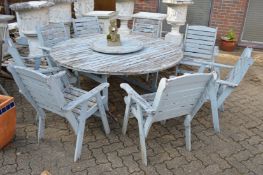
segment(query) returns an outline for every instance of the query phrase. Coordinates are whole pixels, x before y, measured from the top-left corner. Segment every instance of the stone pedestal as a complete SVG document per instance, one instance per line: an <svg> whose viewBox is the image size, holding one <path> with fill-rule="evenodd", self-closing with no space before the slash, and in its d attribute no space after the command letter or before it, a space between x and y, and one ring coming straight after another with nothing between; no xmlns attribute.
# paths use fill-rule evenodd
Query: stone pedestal
<svg viewBox="0 0 263 175"><path fill-rule="evenodd" d="M14 11L19 15L20 22L19 23L19 29L26 37L28 41L30 53L29 56L34 56L41 55L42 53L41 49L39 49L39 44L37 38L37 33L36 28L37 26L46 25L49 23L48 13L49 11L49 7L53 6L54 4L55 3L44 1L28 1L30 2L20 3L16 3L11 5L10 8Z"/></svg>
<svg viewBox="0 0 263 175"><path fill-rule="evenodd" d="M100 24L100 25L102 32L106 34L108 32L108 28L110 24L110 20L112 19L116 19L117 15L118 14L114 11L94 11L94 0L76 0L74 4L74 7L75 15L77 18L87 16L97 16L99 20Z"/></svg>
<svg viewBox="0 0 263 175"><path fill-rule="evenodd" d="M76 0L74 3L74 9L76 18L77 18L81 17L90 12L94 11L94 0Z"/></svg>
<svg viewBox="0 0 263 175"><path fill-rule="evenodd" d="M108 29L110 25L110 20L112 19L116 19L117 15L117 12L113 11L92 11L88 13L83 15L84 16L97 16L99 20L100 25L102 33L106 34L107 32L108 34Z"/></svg>
<svg viewBox="0 0 263 175"><path fill-rule="evenodd" d="M120 26L119 30L118 30L120 34L128 34L130 33L130 29L128 27L128 21L131 20L132 20L132 16L134 11L134 0L116 0L116 10L118 13L118 19L120 19Z"/></svg>
<svg viewBox="0 0 263 175"><path fill-rule="evenodd" d="M170 41L176 43L176 45L180 45L181 44L183 39L183 35L179 32L180 26L181 26L185 25L187 13L188 5L194 4L192 0L162 0L163 3L167 4L167 23L171 25L172 27L172 29L170 33L169 33L165 36L165 40Z"/></svg>
<svg viewBox="0 0 263 175"><path fill-rule="evenodd" d="M0 61L2 61L3 55L4 57L7 53L7 47L4 43L5 36L8 35L9 35L8 25L8 21L12 20L14 17L15 16L7 15L0 15ZM0 64L1 66L1 62Z"/></svg>
<svg viewBox="0 0 263 175"><path fill-rule="evenodd" d="M67 30L68 34L70 34L70 27L72 20L72 16L71 3L75 1L73 0L49 0L47 1L55 3L55 5L50 7L49 10L49 23L64 23Z"/></svg>

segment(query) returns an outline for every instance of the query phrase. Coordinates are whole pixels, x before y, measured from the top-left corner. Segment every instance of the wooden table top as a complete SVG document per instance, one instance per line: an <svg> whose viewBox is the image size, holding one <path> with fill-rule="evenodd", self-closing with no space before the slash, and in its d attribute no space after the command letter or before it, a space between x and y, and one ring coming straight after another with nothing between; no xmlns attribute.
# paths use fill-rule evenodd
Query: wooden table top
<svg viewBox="0 0 263 175"><path fill-rule="evenodd" d="M103 34L98 34L83 38L78 38L70 39L64 42L58 44L52 48L50 54L53 58L60 66L82 72L98 74L117 75L131 75L144 74L156 72L170 68L174 66L179 63L183 56L183 53L181 47L176 46L172 43L159 38L151 38L140 35L134 35L120 36L123 37L128 37L132 39L136 39L142 41L144 44L144 49L134 53L118 55L105 54L93 51L90 47L92 43L104 37L107 37Z"/></svg>

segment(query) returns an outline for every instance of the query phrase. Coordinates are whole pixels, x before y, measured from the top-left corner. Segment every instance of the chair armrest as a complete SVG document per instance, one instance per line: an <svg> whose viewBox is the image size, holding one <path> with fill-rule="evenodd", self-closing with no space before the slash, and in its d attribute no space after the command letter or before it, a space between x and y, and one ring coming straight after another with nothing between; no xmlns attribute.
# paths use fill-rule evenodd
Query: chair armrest
<svg viewBox="0 0 263 175"><path fill-rule="evenodd" d="M229 65L218 63L213 63L214 66L219 68L223 68L232 69L235 67L231 65Z"/></svg>
<svg viewBox="0 0 263 175"><path fill-rule="evenodd" d="M237 84L226 81L222 80L218 80L216 81L218 84L225 85L232 87L236 87L239 85Z"/></svg>
<svg viewBox="0 0 263 175"><path fill-rule="evenodd" d="M51 48L46 47L42 46L40 46L38 47L44 51L50 52L51 50Z"/></svg>
<svg viewBox="0 0 263 175"><path fill-rule="evenodd" d="M130 96L133 101L138 104L148 113L154 113L154 110L153 110L151 105L143 98L128 84L127 83L123 83L119 86L127 92L128 96Z"/></svg>
<svg viewBox="0 0 263 175"><path fill-rule="evenodd" d="M109 83L103 83L98 86L94 88L86 93L75 99L74 101L70 102L62 108L63 110L68 111L69 111L75 108L79 105L83 103L84 103L90 99L95 96L106 88L110 87L109 86Z"/></svg>

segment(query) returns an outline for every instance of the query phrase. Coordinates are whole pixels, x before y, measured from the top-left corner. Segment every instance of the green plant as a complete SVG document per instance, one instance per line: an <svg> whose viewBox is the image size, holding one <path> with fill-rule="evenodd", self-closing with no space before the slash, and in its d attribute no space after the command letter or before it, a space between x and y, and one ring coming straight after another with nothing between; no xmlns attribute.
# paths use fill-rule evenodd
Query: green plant
<svg viewBox="0 0 263 175"><path fill-rule="evenodd" d="M236 35L233 29L230 29L225 36L222 37L222 39L229 41L235 41L236 37Z"/></svg>

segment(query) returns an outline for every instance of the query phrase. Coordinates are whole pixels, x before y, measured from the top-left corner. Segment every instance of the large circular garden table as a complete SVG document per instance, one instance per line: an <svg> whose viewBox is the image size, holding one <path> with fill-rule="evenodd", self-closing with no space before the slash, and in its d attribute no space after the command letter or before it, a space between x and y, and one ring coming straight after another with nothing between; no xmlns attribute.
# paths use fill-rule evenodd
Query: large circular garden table
<svg viewBox="0 0 263 175"><path fill-rule="evenodd" d="M137 75L142 74L155 73L175 66L182 59L183 55L182 49L171 42L168 42L162 39L158 38L152 38L140 35L122 35L121 38L127 40L137 40L143 43L144 48L136 52L125 54L108 54L97 52L91 49L93 43L107 37L103 34L98 34L83 38L75 38L59 43L52 48L50 54L57 64L61 66L75 71L84 73L91 78L101 83L107 82L107 78L111 75ZM131 81L134 83L146 89L147 89L141 82ZM150 89L153 90L152 86Z"/></svg>
<svg viewBox="0 0 263 175"><path fill-rule="evenodd" d="M76 38L65 41L58 44L52 48L50 54L55 61L61 66L63 67L81 72L97 74L104 75L134 75L152 73L164 70L172 67L179 63L183 56L183 53L181 47L175 46L174 43L165 41L165 40L158 38L153 38L147 37L140 35L122 35L121 38L130 39L135 39L143 42L144 48L136 52L127 54L116 54L118 55L100 53L92 50L91 45L95 42L103 38L106 38L106 36L102 34L98 34L83 38Z"/></svg>

